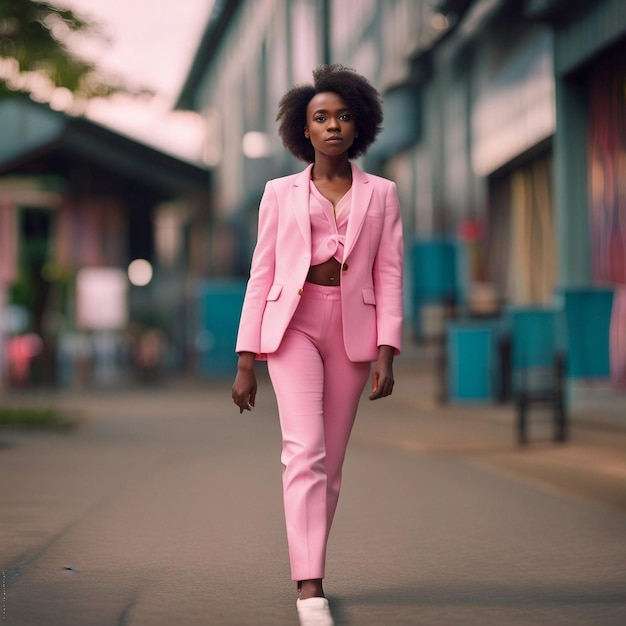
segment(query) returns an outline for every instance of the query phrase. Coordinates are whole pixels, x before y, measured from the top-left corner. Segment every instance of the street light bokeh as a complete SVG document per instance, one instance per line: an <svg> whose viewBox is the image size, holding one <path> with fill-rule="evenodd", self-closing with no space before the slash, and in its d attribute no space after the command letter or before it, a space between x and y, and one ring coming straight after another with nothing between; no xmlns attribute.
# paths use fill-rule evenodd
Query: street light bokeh
<svg viewBox="0 0 626 626"><path fill-rule="evenodd" d="M152 264L144 259L135 259L128 265L128 278L132 285L141 287L147 285L151 282L153 274Z"/></svg>

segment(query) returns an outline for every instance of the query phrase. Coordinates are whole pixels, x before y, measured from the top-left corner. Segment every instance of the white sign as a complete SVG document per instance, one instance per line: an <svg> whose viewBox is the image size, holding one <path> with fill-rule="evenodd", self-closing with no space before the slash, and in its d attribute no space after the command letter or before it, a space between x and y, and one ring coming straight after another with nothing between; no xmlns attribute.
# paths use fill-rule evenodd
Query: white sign
<svg viewBox="0 0 626 626"><path fill-rule="evenodd" d="M116 268L84 268L78 271L76 290L76 324L78 328L89 330L116 330L125 328L128 321L128 313L127 296L128 282L126 272Z"/></svg>

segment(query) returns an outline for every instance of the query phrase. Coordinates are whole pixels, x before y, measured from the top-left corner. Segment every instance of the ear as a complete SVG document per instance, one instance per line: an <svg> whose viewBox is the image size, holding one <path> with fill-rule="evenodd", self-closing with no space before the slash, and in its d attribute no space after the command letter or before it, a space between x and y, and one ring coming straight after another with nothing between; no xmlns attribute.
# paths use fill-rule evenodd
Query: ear
<svg viewBox="0 0 626 626"><path fill-rule="evenodd" d="M308 139L310 136L309 131L307 127L305 127L304 132L304 136Z"/></svg>

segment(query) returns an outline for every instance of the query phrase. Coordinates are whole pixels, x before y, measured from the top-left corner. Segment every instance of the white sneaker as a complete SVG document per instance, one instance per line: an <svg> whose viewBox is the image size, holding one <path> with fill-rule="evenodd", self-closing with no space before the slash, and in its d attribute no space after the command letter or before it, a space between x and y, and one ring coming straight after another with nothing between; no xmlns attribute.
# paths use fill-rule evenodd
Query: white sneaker
<svg viewBox="0 0 626 626"><path fill-rule="evenodd" d="M301 626L334 626L334 622L330 610L329 604L327 598L313 597L304 600L298 599L296 603L299 618Z"/></svg>

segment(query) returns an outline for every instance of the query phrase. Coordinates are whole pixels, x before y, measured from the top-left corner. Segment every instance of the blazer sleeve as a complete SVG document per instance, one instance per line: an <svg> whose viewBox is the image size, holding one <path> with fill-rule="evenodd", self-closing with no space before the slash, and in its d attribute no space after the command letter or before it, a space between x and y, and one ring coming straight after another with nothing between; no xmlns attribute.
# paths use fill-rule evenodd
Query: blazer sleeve
<svg viewBox="0 0 626 626"><path fill-rule="evenodd" d="M379 248L373 266L373 277L376 296L377 345L389 345L395 348L395 353L399 354L401 349L403 317L403 274L404 252L402 223L398 196L395 183L390 181L385 200L385 207L383 227Z"/></svg>
<svg viewBox="0 0 626 626"><path fill-rule="evenodd" d="M266 184L259 208L258 231L257 241L252 259L250 274L244 298L235 350L239 353L244 351L255 353L260 359L261 326L267 298L275 273L277 229L278 225L278 203L271 181Z"/></svg>

